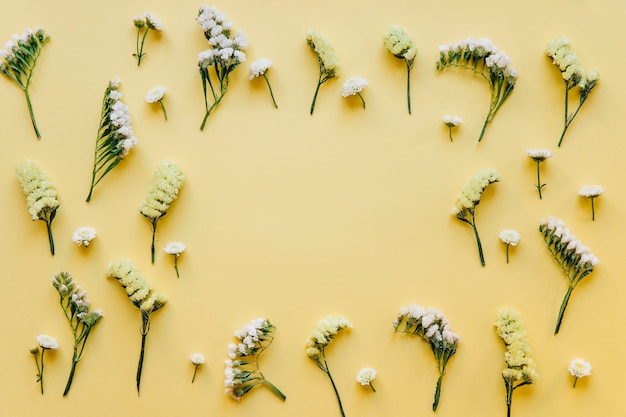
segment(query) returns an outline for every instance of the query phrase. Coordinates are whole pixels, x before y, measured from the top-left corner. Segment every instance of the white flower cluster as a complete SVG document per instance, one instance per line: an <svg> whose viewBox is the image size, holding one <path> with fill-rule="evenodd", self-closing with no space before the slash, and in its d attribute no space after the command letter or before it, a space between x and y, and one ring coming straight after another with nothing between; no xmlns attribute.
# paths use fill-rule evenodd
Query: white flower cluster
<svg viewBox="0 0 626 417"><path fill-rule="evenodd" d="M487 66L492 75L500 76L507 79L508 84L514 84L518 74L516 70L512 65L512 60L504 52L498 51L497 47L493 45L491 40L487 38L476 39L469 37L459 41L439 46L440 58L437 64L437 69L442 69L448 64L457 62L465 64L475 65L479 60L484 59Z"/></svg>
<svg viewBox="0 0 626 417"><path fill-rule="evenodd" d="M573 377L579 378L584 377L592 375L591 374L592 367L590 363L580 358L576 358L571 361L568 366L568 370Z"/></svg>
<svg viewBox="0 0 626 417"><path fill-rule="evenodd" d="M594 198L604 193L606 191L605 190L602 186L598 185L585 185L579 190L578 194L581 196L589 198Z"/></svg>
<svg viewBox="0 0 626 417"><path fill-rule="evenodd" d="M156 86L150 90L145 97L146 102L151 103L155 103L163 99L165 93L166 93L167 89L166 87L160 86Z"/></svg>
<svg viewBox="0 0 626 417"><path fill-rule="evenodd" d="M306 34L307 45L314 49L314 51L318 57L320 65L320 73L328 78L332 78L338 74L340 67L334 49L326 37L317 31L309 30Z"/></svg>
<svg viewBox="0 0 626 417"><path fill-rule="evenodd" d="M494 169L485 169L472 177L464 187L460 194L457 196L457 200L452 210L452 214L463 219L469 210L473 210L480 201L482 194L487 186L492 183L500 181L501 177L498 171Z"/></svg>
<svg viewBox="0 0 626 417"><path fill-rule="evenodd" d="M166 253L171 255L178 256L187 248L183 242L169 242L169 243L165 245L164 250Z"/></svg>
<svg viewBox="0 0 626 417"><path fill-rule="evenodd" d="M118 90L120 83L119 77L109 82L108 90L108 96L105 100L105 104L107 112L107 117L112 126L111 130L113 130L112 138L118 142L117 149L121 158L127 156L130 150L137 144L137 140L134 134L131 124L131 119L129 109L121 100L123 95Z"/></svg>
<svg viewBox="0 0 626 417"><path fill-rule="evenodd" d="M164 306L167 302L167 296L153 291L151 295L152 286L145 278L138 268L132 261L125 259L119 259L110 263L108 268L107 275L116 279L124 288L131 302L144 313L149 315Z"/></svg>
<svg viewBox="0 0 626 417"><path fill-rule="evenodd" d="M205 363L205 356L199 353L194 353L190 355L189 358L192 364L197 366Z"/></svg>
<svg viewBox="0 0 626 417"><path fill-rule="evenodd" d="M505 383L513 389L521 385L522 382L527 384L535 382L538 378L534 361L531 357L531 351L527 337L527 333L525 329L520 315L513 309L504 308L497 311L496 330L497 335L502 339L506 347L505 360L508 367L501 372Z"/></svg>
<svg viewBox="0 0 626 417"><path fill-rule="evenodd" d="M60 205L57 192L54 186L47 176L34 161L26 160L17 166L16 173L23 192L26 197L28 210L33 220L42 220L46 221L48 214L54 214Z"/></svg>
<svg viewBox="0 0 626 417"><path fill-rule="evenodd" d="M383 41L386 49L396 57L400 59L406 59L408 68L412 65L417 53L417 49L406 30L396 25L392 25L385 34Z"/></svg>
<svg viewBox="0 0 626 417"><path fill-rule="evenodd" d="M37 27L36 27L34 29L26 28L24 32L21 36L17 34L13 34L10 40L5 43L3 49L0 49L0 59L5 59L5 62L0 62L0 68L6 68L6 64L14 63L16 58L16 54L21 55L23 47L29 48L41 44L51 37L42 29Z"/></svg>
<svg viewBox="0 0 626 417"><path fill-rule="evenodd" d="M159 20L151 13L147 12L144 12L144 15L146 24L150 29L159 31L163 30L163 26Z"/></svg>
<svg viewBox="0 0 626 417"><path fill-rule="evenodd" d="M72 236L72 240L79 246L83 245L86 247L88 247L90 243L96 236L96 230L90 227L81 227L73 232Z"/></svg>
<svg viewBox="0 0 626 417"><path fill-rule="evenodd" d="M272 61L266 58L261 58L251 64L249 70L250 74L249 79L251 80L257 77L264 75L267 70L271 67Z"/></svg>
<svg viewBox="0 0 626 417"><path fill-rule="evenodd" d="M515 246L516 246L521 238L521 236L517 231L509 229L504 229L499 233L499 237L502 242L508 245Z"/></svg>
<svg viewBox="0 0 626 417"><path fill-rule="evenodd" d="M233 359L237 356L248 356L254 353L254 351L258 346L259 342L265 340L266 334L271 325L266 318L258 318L253 320L248 324L245 325L242 330L238 330L234 332L234 336L241 341L236 345L232 342L228 348L229 352L228 354L231 359Z"/></svg>
<svg viewBox="0 0 626 417"><path fill-rule="evenodd" d="M205 5L201 5L197 21L201 27L211 48L201 52L198 56L198 62L201 67L206 68L215 63L225 68L233 67L246 60L246 56L244 52L248 47L248 42L245 33L241 31L237 31L231 39L231 32L233 27L233 23L227 20L225 15L214 7L210 7Z"/></svg>
<svg viewBox="0 0 626 417"><path fill-rule="evenodd" d="M539 230L543 235L546 242L557 261L564 262L568 270L572 267L578 267L575 271L577 275L580 267L591 272L599 263L599 259L591 253L589 248L583 245L569 229L564 226L564 222L551 216L548 220L542 219ZM570 281L575 278L571 277Z"/></svg>
<svg viewBox="0 0 626 417"><path fill-rule="evenodd" d="M528 151L527 149L526 154L536 162L541 162L553 156L551 152L546 149L542 149L534 148L529 150Z"/></svg>
<svg viewBox="0 0 626 417"><path fill-rule="evenodd" d="M585 71L580 64L577 56L571 48L571 42L569 38L561 37L547 44L546 50L546 54L553 60L553 64L558 67L564 80L573 87L578 84L582 94L587 95L596 84L599 79L599 73L595 70Z"/></svg>
<svg viewBox="0 0 626 417"><path fill-rule="evenodd" d="M356 378L357 382L364 386L369 385L371 385L372 381L376 378L377 374L377 372L374 368L369 367L361 369Z"/></svg>
<svg viewBox="0 0 626 417"><path fill-rule="evenodd" d="M340 331L346 328L352 328L353 326L349 320L342 316L330 316L319 321L315 329L306 341L307 351L307 355L318 362L322 350L327 346Z"/></svg>
<svg viewBox="0 0 626 417"><path fill-rule="evenodd" d="M55 350L59 348L59 345L56 339L51 336L43 334L36 336L36 340L39 346L43 349L50 349Z"/></svg>
<svg viewBox="0 0 626 417"><path fill-rule="evenodd" d="M455 127L459 125L463 122L462 118L454 116L449 115L445 115L444 117L443 115L443 123L447 125L445 126L451 127Z"/></svg>
<svg viewBox="0 0 626 417"><path fill-rule="evenodd" d="M171 161L163 160L159 166L155 174L154 182L150 185L147 198L141 203L140 211L143 216L152 221L161 217L165 214L172 202L177 198L179 190L182 188L184 181L184 176L179 165Z"/></svg>
<svg viewBox="0 0 626 417"><path fill-rule="evenodd" d="M460 341L460 337L455 333L451 331L450 324L448 320L441 311L430 307L425 308L416 304L412 304L407 307L402 307L397 319L393 324L396 331L406 332L415 326L415 330L410 332L418 334L433 347L436 346L441 347L447 350L451 349L456 350L456 346ZM403 321L407 325L403 330L399 330L400 326Z"/></svg>
<svg viewBox="0 0 626 417"><path fill-rule="evenodd" d="M343 84L341 96L346 97L355 95L361 92L368 83L367 79L360 77L351 77Z"/></svg>

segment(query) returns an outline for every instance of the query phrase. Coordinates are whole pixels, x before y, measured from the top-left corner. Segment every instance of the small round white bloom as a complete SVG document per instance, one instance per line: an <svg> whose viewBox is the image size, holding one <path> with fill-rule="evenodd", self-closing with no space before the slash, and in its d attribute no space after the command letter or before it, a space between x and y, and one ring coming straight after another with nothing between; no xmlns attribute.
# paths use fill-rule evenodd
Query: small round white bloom
<svg viewBox="0 0 626 417"><path fill-rule="evenodd" d="M72 236L72 240L79 246L84 245L85 247L89 246L91 240L93 240L96 236L96 232L94 228L88 227L82 227L73 232Z"/></svg>
<svg viewBox="0 0 626 417"><path fill-rule="evenodd" d="M144 14L146 21L147 26L151 29L160 31L163 30L163 26L159 20L151 13L147 12L144 12Z"/></svg>
<svg viewBox="0 0 626 417"><path fill-rule="evenodd" d="M374 368L368 367L360 370L360 371L356 378L357 382L358 382L363 386L370 385L372 381L376 378L377 374L377 372Z"/></svg>
<svg viewBox="0 0 626 417"><path fill-rule="evenodd" d="M250 75L249 79L251 80L259 76L264 75L267 70L269 69L272 64L271 60L265 58L261 58L250 65Z"/></svg>
<svg viewBox="0 0 626 417"><path fill-rule="evenodd" d="M461 124L463 120L460 117L448 115L444 115L442 121L449 127L455 127Z"/></svg>
<svg viewBox="0 0 626 417"><path fill-rule="evenodd" d="M190 355L189 358L193 365L200 365L205 363L205 356L199 353L194 353Z"/></svg>
<svg viewBox="0 0 626 417"><path fill-rule="evenodd" d="M592 365L588 362L587 362L579 358L571 360L568 366L568 370L572 376L578 378L587 376L591 375Z"/></svg>
<svg viewBox="0 0 626 417"><path fill-rule="evenodd" d="M167 89L166 87L160 86L155 86L155 87L151 89L145 97L146 102L151 103L155 103L163 99L165 93L166 93Z"/></svg>
<svg viewBox="0 0 626 417"><path fill-rule="evenodd" d="M499 233L499 237L503 243L513 246L516 246L521 238L521 236L517 231L508 229L504 229Z"/></svg>
<svg viewBox="0 0 626 417"><path fill-rule="evenodd" d="M585 185L579 190L578 194L582 196L590 198L592 197L596 197L604 193L606 191L605 190L602 186L598 185Z"/></svg>
<svg viewBox="0 0 626 417"><path fill-rule="evenodd" d="M360 93L363 89L369 82L364 78L358 77L352 77L346 81L343 86L341 96L346 97Z"/></svg>
<svg viewBox="0 0 626 417"><path fill-rule="evenodd" d="M46 349L51 349L55 350L59 348L59 345L56 339L48 335L42 334L36 337L37 342L41 348Z"/></svg>
<svg viewBox="0 0 626 417"><path fill-rule="evenodd" d="M164 247L164 251L168 254L179 256L186 248L185 244L181 242L170 242Z"/></svg>
<svg viewBox="0 0 626 417"><path fill-rule="evenodd" d="M552 155L550 151L546 149L540 149L534 148L527 151L526 152L529 157L536 161L542 161L551 157L552 157Z"/></svg>

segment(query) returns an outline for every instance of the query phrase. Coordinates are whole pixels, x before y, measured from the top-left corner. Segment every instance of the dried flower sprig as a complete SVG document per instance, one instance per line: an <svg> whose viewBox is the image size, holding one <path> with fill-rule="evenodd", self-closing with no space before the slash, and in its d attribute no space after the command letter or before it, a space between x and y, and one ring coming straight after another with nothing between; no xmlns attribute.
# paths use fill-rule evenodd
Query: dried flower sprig
<svg viewBox="0 0 626 417"><path fill-rule="evenodd" d="M432 410L435 411L438 405L440 397L442 380L445 373L448 362L455 353L460 342L460 337L455 333L451 331L450 324L441 311L428 307L426 308L413 304L408 307L402 307L396 321L393 322L394 331L409 334L417 335L429 344L437 362L437 368L439 375L434 396L434 401L432 405Z"/></svg>
<svg viewBox="0 0 626 417"><path fill-rule="evenodd" d="M189 356L189 358L191 362L194 366L194 372L192 378L191 383L194 383L195 379L199 366L205 363L205 356L199 353L194 353Z"/></svg>
<svg viewBox="0 0 626 417"><path fill-rule="evenodd" d="M178 266L178 258L186 248L185 244L181 242L171 242L165 245L164 250L167 254L173 255L174 259L174 265L177 277L178 279L180 276Z"/></svg>
<svg viewBox="0 0 626 417"><path fill-rule="evenodd" d="M407 103L408 113L411 114L410 81L410 74L413 67L417 52L416 46L405 29L396 25L392 25L385 34L383 38L383 42L386 49L397 58L404 60L407 71Z"/></svg>
<svg viewBox="0 0 626 417"><path fill-rule="evenodd" d="M546 220L542 220L538 230L542 235L549 251L564 273L568 281L568 288L561 305L558 315L554 334L557 334L560 328L564 313L571 295L574 289L585 277L593 272L595 266L599 264L598 258L590 252L590 249L582 244L564 225L563 221L550 217Z"/></svg>
<svg viewBox="0 0 626 417"><path fill-rule="evenodd" d="M449 131L449 137L451 142L453 142L452 133L452 129L455 127L459 126L463 121L460 117L454 116L446 115L444 116L443 117L443 123L448 127Z"/></svg>
<svg viewBox="0 0 626 417"><path fill-rule="evenodd" d="M590 376L591 374L592 367L590 363L580 358L575 359L571 360L568 366L568 370L574 378L573 388L575 388L577 383L578 379L583 377Z"/></svg>
<svg viewBox="0 0 626 417"><path fill-rule="evenodd" d="M171 161L164 160L160 164L156 171L154 180L148 190L148 196L142 203L140 207L140 213L150 222L152 230L151 259L153 264L155 261L155 239L158 221L162 217L166 215L170 205L178 196L178 194L184 183L184 176L179 165Z"/></svg>
<svg viewBox="0 0 626 417"><path fill-rule="evenodd" d="M546 51L546 55L552 59L554 64L559 68L564 82L565 91L564 106L564 126L560 137L557 146L560 147L566 132L591 92L596 86L599 80L599 73L595 70L585 71L580 64L576 55L571 48L571 42L569 38L561 37L547 44ZM572 113L569 113L569 91L578 85L580 96L578 106Z"/></svg>
<svg viewBox="0 0 626 417"><path fill-rule="evenodd" d="M319 90L322 84L335 77L338 76L340 68L334 49L326 37L317 31L309 30L306 34L307 45L313 48L318 60L319 66L319 75L317 84L310 110L310 114L313 114Z"/></svg>
<svg viewBox="0 0 626 417"><path fill-rule="evenodd" d="M512 65L512 60L503 52L499 52L489 39L483 38L476 40L470 37L461 41L439 46L440 56L436 64L438 72L451 67L458 67L467 69L482 77L489 85L491 92L490 107L477 142L482 140L487 126L493 119L502 105L513 91L518 74Z"/></svg>
<svg viewBox="0 0 626 417"><path fill-rule="evenodd" d="M23 90L25 97L32 124L38 139L41 139L41 135L38 129L36 122L29 93L29 89L34 70L43 48L50 37L42 28L35 28L34 31L27 28L21 37L16 34L5 44L4 49L0 50L0 71L6 76L15 81L18 86Z"/></svg>
<svg viewBox="0 0 626 417"><path fill-rule="evenodd" d="M272 64L272 61L266 58L263 58L256 61L251 64L249 69L250 73L249 79L252 80L262 75L268 87L275 108L278 108L277 102L276 102L271 85L267 76L267 72L270 68Z"/></svg>
<svg viewBox="0 0 626 417"><path fill-rule="evenodd" d="M362 91L368 83L367 79L360 77L351 77L343 84L341 96L346 97L357 95L361 101L364 109L366 108L366 104L364 99L361 93Z"/></svg>
<svg viewBox="0 0 626 417"><path fill-rule="evenodd" d="M526 153L536 164L537 176L537 183L536 187L538 191L539 197L542 200L542 189L547 185L541 183L540 176L540 163L553 156L549 150L545 149L541 149L533 148L534 149L527 150Z"/></svg>
<svg viewBox="0 0 626 417"><path fill-rule="evenodd" d="M168 118L167 113L165 106L163 102L164 98L167 88L162 86L156 86L150 90L145 97L146 102L151 103L159 103L164 115L164 118L167 122Z"/></svg>
<svg viewBox="0 0 626 417"><path fill-rule="evenodd" d="M121 101L122 95L118 90L121 81L117 78L109 82L105 91L102 106L101 117L95 146L93 171L90 189L86 202L90 202L95 186L128 155L129 151L137 144L137 140L133 132L131 125L131 119L128 107Z"/></svg>
<svg viewBox="0 0 626 417"><path fill-rule="evenodd" d="M39 346L30 347L30 353L33 354L36 363L37 371L37 378L36 382L40 383L41 394L44 395L44 355L46 350L57 350L59 347L59 345L55 338L44 334L36 336L36 341ZM41 350L40 358L38 358L39 350L40 346Z"/></svg>
<svg viewBox="0 0 626 417"><path fill-rule="evenodd" d="M367 367L360 370L355 380L363 386L369 386L374 393L377 390L374 388L373 381L377 375L377 371L371 367Z"/></svg>
<svg viewBox="0 0 626 417"><path fill-rule="evenodd" d="M72 240L79 246L83 246L88 247L91 241L96 238L96 229L89 227L82 227L72 232Z"/></svg>
<svg viewBox="0 0 626 417"><path fill-rule="evenodd" d="M163 307L167 302L167 297L163 294L157 293L152 291L152 285L148 282L135 264L130 260L121 258L110 263L106 275L115 278L122 286L133 305L140 310L142 322L140 330L141 336L141 349L137 368L136 381L137 390L139 395L147 335L150 329L150 315Z"/></svg>
<svg viewBox="0 0 626 417"><path fill-rule="evenodd" d="M596 220L595 219L595 212L594 199L599 196L605 192L605 190L602 186L598 185L584 185L578 192L579 195L590 199L591 201L592 217L592 221Z"/></svg>
<svg viewBox="0 0 626 417"><path fill-rule="evenodd" d="M48 177L35 162L28 160L21 163L17 166L16 172L19 182L27 201L27 205L29 213L34 221L39 220L44 221L46 225L48 236L51 254L55 254L54 242L51 227L52 222L56 215L57 210L60 204L57 197L58 197L57 191Z"/></svg>
<svg viewBox="0 0 626 417"><path fill-rule="evenodd" d="M509 264L509 246L516 246L521 238L521 235L517 231L509 229L504 229L499 233L499 237L502 242L506 245L506 263Z"/></svg>
<svg viewBox="0 0 626 417"><path fill-rule="evenodd" d="M134 25L137 29L136 48L136 52L131 55L137 58L137 62L138 68L141 63L141 59L147 54L143 52L145 42L147 35L150 30L161 31L164 29L161 23L153 14L148 12L144 12L144 17L137 16L133 18ZM141 33L144 28L143 37L141 37ZM140 37L142 42L140 44Z"/></svg>
<svg viewBox="0 0 626 417"><path fill-rule="evenodd" d="M275 327L267 318L258 318L245 325L242 330L235 331L234 336L238 339L238 343L229 343L228 348L229 359L225 361L225 392L235 400L239 400L254 387L260 384L266 385L277 396L283 401L287 398L278 388L265 378L259 367L259 358L262 352L270 346L274 338Z"/></svg>
<svg viewBox="0 0 626 417"><path fill-rule="evenodd" d="M489 184L500 181L501 177L498 171L494 169L485 169L472 177L466 184L461 192L457 197L457 201L451 211L453 215L463 222L469 224L473 229L476 240L481 265L485 267L485 262L481 243L476 225L475 212L476 207L479 203L483 192Z"/></svg>
<svg viewBox="0 0 626 417"><path fill-rule="evenodd" d="M102 310L89 311L90 302L87 298L87 294L72 278L71 274L67 272L61 272L56 274L52 279L52 283L59 295L59 302L72 331L74 340L72 362L70 372L63 396L67 395L71 387L77 366L82 357L87 340L91 331L102 317Z"/></svg>
<svg viewBox="0 0 626 417"><path fill-rule="evenodd" d="M345 416L339 393L333 379L328 366L325 349L339 332L344 329L353 327L352 323L344 317L340 316L330 316L319 321L316 328L306 341L307 348L306 353L328 377L334 390L338 403L342 417L346 417Z"/></svg>
<svg viewBox="0 0 626 417"><path fill-rule="evenodd" d="M233 23L227 20L225 15L214 7L203 5L200 8L197 20L211 48L198 54L198 66L202 82L205 105L205 114L200 128L202 132L210 114L223 99L227 91L229 83L229 76L241 63L246 61L246 56L244 52L248 47L247 37L244 32L238 31L232 36ZM210 89L213 101L209 106L207 90L207 84ZM210 71L212 67L214 71L214 76ZM211 78L215 78L216 86Z"/></svg>
<svg viewBox="0 0 626 417"><path fill-rule="evenodd" d="M535 368L535 363L531 356L531 351L522 319L518 312L513 309L507 308L502 308L497 311L496 323L495 323L497 335L503 340L506 348L506 352L504 356L507 366L502 372L502 376L505 387L506 393L507 417L511 417L511 410L513 394L514 390L522 386L532 384L539 378Z"/></svg>

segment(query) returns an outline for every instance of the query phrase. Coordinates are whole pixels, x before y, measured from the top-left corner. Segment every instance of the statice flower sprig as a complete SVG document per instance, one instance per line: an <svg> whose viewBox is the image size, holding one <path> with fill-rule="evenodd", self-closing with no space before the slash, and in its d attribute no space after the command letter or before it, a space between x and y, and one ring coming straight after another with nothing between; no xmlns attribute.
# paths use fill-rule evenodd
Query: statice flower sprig
<svg viewBox="0 0 626 417"><path fill-rule="evenodd" d="M163 26L161 23L152 13L144 12L144 16L142 17L137 16L133 18L134 25L137 29L136 46L136 52L131 55L136 57L138 67L140 66L142 58L147 54L143 52L146 38L150 30L159 31L163 31ZM140 35L143 29L143 36Z"/></svg>
<svg viewBox="0 0 626 417"><path fill-rule="evenodd" d="M547 185L541 183L540 174L540 164L547 159L553 156L549 150L545 149L541 149L533 148L534 149L527 150L526 153L536 164L537 178L537 183L536 187L538 191L539 197L542 200L542 189Z"/></svg>
<svg viewBox="0 0 626 417"><path fill-rule="evenodd" d="M140 207L140 213L150 222L152 230L151 257L151 262L155 263L155 238L159 219L167 214L167 211L173 201L177 199L178 194L184 183L184 176L179 165L172 161L164 160L160 164L156 171L154 180L148 190L148 195L142 203Z"/></svg>
<svg viewBox="0 0 626 417"><path fill-rule="evenodd" d="M56 273L51 282L59 295L59 302L72 331L74 340L72 362L70 372L63 396L67 395L71 387L77 366L82 357L87 340L92 330L102 317L101 310L89 311L90 302L87 298L87 294L72 278L71 274L67 272Z"/></svg>
<svg viewBox="0 0 626 417"><path fill-rule="evenodd" d="M261 384L265 385L277 396L283 401L287 398L278 388L265 378L259 367L259 358L262 352L270 346L274 338L275 327L267 318L257 318L244 326L243 329L235 331L234 335L238 344L232 343L228 346L228 358L225 362L225 392L238 401L253 388Z"/></svg>
<svg viewBox="0 0 626 417"><path fill-rule="evenodd" d="M150 90L145 97L146 102L151 103L156 103L158 102L164 114L164 118L167 122L168 118L167 113L165 106L163 102L164 98L167 88L162 86L156 86Z"/></svg>
<svg viewBox="0 0 626 417"><path fill-rule="evenodd" d="M385 34L383 38L383 42L386 49L397 58L403 60L406 66L407 72L407 103L408 113L411 114L410 81L410 75L416 58L417 50L415 43L411 39L407 31L401 27L396 25L392 25Z"/></svg>
<svg viewBox="0 0 626 417"><path fill-rule="evenodd" d="M44 46L50 37L42 28L36 28L33 30L27 28L22 36L13 35L11 40L4 45L4 49L0 50L0 72L14 81L24 93L32 124L37 138L41 140L41 135L37 127L30 97L29 90L32 78L36 65Z"/></svg>
<svg viewBox="0 0 626 417"><path fill-rule="evenodd" d="M16 173L21 187L26 198L28 211L31 216L33 221L40 220L46 224L51 255L55 255L55 249L51 226L53 220L60 205L58 198L58 194L54 186L47 176L35 162L28 160L21 163L17 166Z"/></svg>
<svg viewBox="0 0 626 417"><path fill-rule="evenodd" d="M512 60L503 52L499 52L495 45L487 38L474 39L470 37L454 43L439 46L440 55L435 67L439 71L452 67L458 67L467 69L482 77L489 85L491 93L490 106L478 140L480 142L484 136L487 125L492 121L498 111L514 89L518 73L512 65Z"/></svg>
<svg viewBox="0 0 626 417"><path fill-rule="evenodd" d="M178 266L178 258L186 248L185 244L181 242L171 242L166 244L164 248L164 252L173 256L174 258L174 265L177 277L177 278L181 278L180 277Z"/></svg>
<svg viewBox="0 0 626 417"><path fill-rule="evenodd" d="M306 341L307 348L306 353L328 377L334 390L338 403L342 417L346 417L345 416L339 393L336 386L329 369L326 357L326 348L332 342L334 338L341 331L347 328L352 328L353 326L349 320L342 316L336 316L330 316L319 321L315 329Z"/></svg>
<svg viewBox="0 0 626 417"><path fill-rule="evenodd" d="M249 79L252 80L260 76L263 77L268 87L275 108L278 108L269 79L267 75L267 72L270 68L272 64L272 61L266 58L263 58L256 61L251 64L249 70L250 74Z"/></svg>
<svg viewBox="0 0 626 417"><path fill-rule="evenodd" d="M463 222L469 224L473 229L477 245L481 265L485 267L485 263L482 246L476 225L476 206L480 203L482 195L487 186L492 183L500 181L501 177L498 171L494 169L485 169L472 177L466 184L461 192L458 196L455 204L451 211L453 215Z"/></svg>
<svg viewBox="0 0 626 417"><path fill-rule="evenodd" d="M59 345L55 338L44 334L36 336L36 340L38 345L30 348L30 352L34 357L37 369L37 380L40 384L41 394L44 395L44 356L46 350L57 350L59 347ZM39 353L41 347L41 352L39 357L37 356Z"/></svg>
<svg viewBox="0 0 626 417"><path fill-rule="evenodd" d="M371 367L367 367L360 370L355 380L363 386L369 386L374 393L377 390L374 388L373 381L377 375L377 371Z"/></svg>
<svg viewBox="0 0 626 417"><path fill-rule="evenodd" d="M448 115L444 115L446 116L443 116L443 122L449 130L449 137L451 142L453 142L452 133L452 129L455 127L459 126L462 122L463 121L460 117Z"/></svg>
<svg viewBox="0 0 626 417"><path fill-rule="evenodd" d="M534 383L538 378L535 363L531 356L532 352L529 345L526 331L521 317L516 310L508 308L503 308L497 311L496 323L495 323L497 335L503 340L506 350L504 357L507 366L502 372L502 376L505 387L506 393L507 417L511 417L511 409L514 390L522 386Z"/></svg>
<svg viewBox="0 0 626 417"><path fill-rule="evenodd" d="M605 192L605 190L602 186L598 185L585 185L579 190L578 194L583 197L589 198L591 200L592 220L593 222L595 219L595 212L594 199L599 196Z"/></svg>
<svg viewBox="0 0 626 417"><path fill-rule="evenodd" d="M193 366L194 364L194 372L192 378L191 383L194 383L199 366L205 363L205 356L199 353L194 353L189 356L189 358L191 362Z"/></svg>
<svg viewBox="0 0 626 417"><path fill-rule="evenodd" d="M442 380L446 370L446 367L451 357L455 354L461 338L455 333L451 331L449 322L440 310L428 307L426 308L413 304L408 307L402 307L396 320L393 324L395 331L407 334L417 335L429 344L437 362L437 368L439 375L436 385L432 410L435 411L438 405L440 397Z"/></svg>
<svg viewBox="0 0 626 417"><path fill-rule="evenodd" d="M590 252L590 249L582 244L564 225L563 221L550 217L546 220L542 220L539 227L539 231L542 235L548 249L555 260L559 265L564 273L568 281L568 288L561 304L558 315L554 334L557 334L560 328L566 307L572 293L575 288L585 277L593 272L595 266L599 264L598 258Z"/></svg>
<svg viewBox="0 0 626 417"><path fill-rule="evenodd" d="M90 188L86 203L91 200L95 186L128 155L129 151L138 143L132 129L129 108L121 101L122 95L119 91L120 80L116 78L108 83L103 99L100 122L97 135L94 154L94 163Z"/></svg>
<svg viewBox="0 0 626 417"><path fill-rule="evenodd" d="M244 52L248 47L248 42L245 33L241 31L232 34L233 23L227 20L225 15L214 7L201 5L197 21L203 31L210 48L198 54L198 66L202 82L205 105L205 115L199 130L203 131L210 113L217 107L224 97L228 89L230 75L241 63L246 61L246 56ZM207 89L207 84L210 90L212 101L210 105Z"/></svg>
<svg viewBox="0 0 626 417"><path fill-rule="evenodd" d="M566 132L590 94L592 90L596 87L599 80L599 73L595 70L591 70L585 71L578 60L577 56L571 48L571 42L569 38L561 37L547 44L546 51L546 55L553 59L553 64L559 68L564 82L565 91L564 100L564 126L560 137L557 146L560 147ZM577 107L573 112L569 113L569 91L576 87L579 87L579 102Z"/></svg>
<svg viewBox="0 0 626 417"><path fill-rule="evenodd" d="M91 241L96 238L96 229L89 227L82 227L72 232L72 240L79 246L88 247Z"/></svg>
<svg viewBox="0 0 626 417"><path fill-rule="evenodd" d="M517 231L510 229L504 229L499 233L499 237L502 242L506 245L506 263L509 264L509 246L516 246L521 238L521 235Z"/></svg>
<svg viewBox="0 0 626 417"><path fill-rule="evenodd" d="M362 91L368 83L367 79L360 77L351 77L343 84L341 96L346 97L357 95L361 101L364 109L366 108L366 104L364 99L361 93Z"/></svg>
<svg viewBox="0 0 626 417"><path fill-rule="evenodd" d="M309 30L306 34L307 45L311 47L317 56L319 67L319 75L317 84L310 110L310 114L313 114L319 90L322 84L337 76L339 72L340 68L334 49L326 37L317 31Z"/></svg>
<svg viewBox="0 0 626 417"><path fill-rule="evenodd" d="M162 308L168 301L165 295L152 291L152 285L148 282L135 264L130 260L122 258L110 263L106 275L115 278L122 286L133 305L138 308L141 314L141 325L140 329L141 337L141 349L137 368L136 379L136 386L139 396L145 349L147 336L151 326L150 315Z"/></svg>
<svg viewBox="0 0 626 417"><path fill-rule="evenodd" d="M568 366L568 370L574 378L573 388L575 388L577 383L578 379L583 377L590 376L591 374L592 367L590 363L580 358L575 359L571 360Z"/></svg>

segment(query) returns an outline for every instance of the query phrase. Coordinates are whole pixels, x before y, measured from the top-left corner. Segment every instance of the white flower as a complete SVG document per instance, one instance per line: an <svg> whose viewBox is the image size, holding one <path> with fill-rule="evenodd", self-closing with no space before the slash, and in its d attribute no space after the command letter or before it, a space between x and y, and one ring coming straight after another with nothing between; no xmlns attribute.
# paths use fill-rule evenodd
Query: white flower
<svg viewBox="0 0 626 417"><path fill-rule="evenodd" d="M346 97L355 95L361 92L368 82L365 78L357 77L351 77L343 84L341 96Z"/></svg>
<svg viewBox="0 0 626 417"><path fill-rule="evenodd" d="M459 117L455 116L446 115L444 116L443 117L443 122L449 127L455 127L461 124L463 120Z"/></svg>
<svg viewBox="0 0 626 417"><path fill-rule="evenodd" d="M192 363L192 364L197 366L205 363L205 356L199 353L194 353L190 355L189 358Z"/></svg>
<svg viewBox="0 0 626 417"><path fill-rule="evenodd" d="M585 197L592 198L596 197L604 193L606 191L605 190L602 186L598 185L585 185L579 190L578 194Z"/></svg>
<svg viewBox="0 0 626 417"><path fill-rule="evenodd" d="M265 58L261 58L251 64L249 69L250 73L249 79L251 80L259 76L264 75L267 70L269 69L272 64L271 60Z"/></svg>
<svg viewBox="0 0 626 417"><path fill-rule="evenodd" d="M93 240L96 236L96 232L94 228L88 227L81 227L73 232L72 236L72 240L79 246L84 245L85 247L89 246L91 240Z"/></svg>
<svg viewBox="0 0 626 417"><path fill-rule="evenodd" d="M543 161L548 158L552 157L552 155L550 151L546 149L540 149L534 148L526 151L527 155L533 159L535 161Z"/></svg>
<svg viewBox="0 0 626 417"><path fill-rule="evenodd" d="M164 251L168 254L179 256L186 248L185 244L181 242L170 242L164 247Z"/></svg>
<svg viewBox="0 0 626 417"><path fill-rule="evenodd" d="M568 370L573 377L579 378L581 377L590 376L591 374L592 367L590 363L583 360L584 359L577 358L572 360L571 360L568 366Z"/></svg>
<svg viewBox="0 0 626 417"><path fill-rule="evenodd" d="M357 382L364 386L369 385L371 385L371 382L375 379L377 375L377 371L374 368L368 367L360 370L360 371L356 378Z"/></svg>
<svg viewBox="0 0 626 417"><path fill-rule="evenodd" d="M144 14L146 21L147 26L151 29L160 31L164 29L161 23L153 14L148 12L144 12Z"/></svg>
<svg viewBox="0 0 626 417"><path fill-rule="evenodd" d="M36 337L37 342L42 349L51 349L55 350L59 348L59 345L56 339L48 335L42 334Z"/></svg>
<svg viewBox="0 0 626 417"><path fill-rule="evenodd" d="M167 89L166 87L160 86L156 86L150 90L145 97L146 102L151 103L155 103L163 99L165 93L166 93Z"/></svg>
<svg viewBox="0 0 626 417"><path fill-rule="evenodd" d="M516 246L521 238L521 236L518 232L514 230L505 229L500 232L499 237L503 243L508 244L506 245Z"/></svg>

